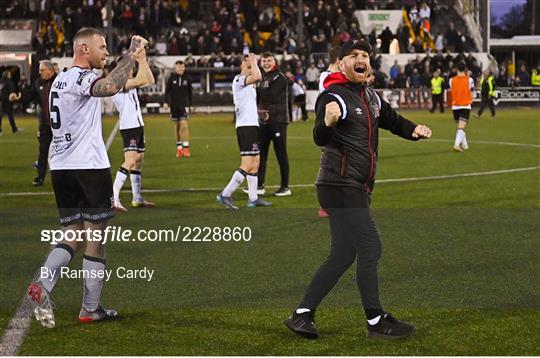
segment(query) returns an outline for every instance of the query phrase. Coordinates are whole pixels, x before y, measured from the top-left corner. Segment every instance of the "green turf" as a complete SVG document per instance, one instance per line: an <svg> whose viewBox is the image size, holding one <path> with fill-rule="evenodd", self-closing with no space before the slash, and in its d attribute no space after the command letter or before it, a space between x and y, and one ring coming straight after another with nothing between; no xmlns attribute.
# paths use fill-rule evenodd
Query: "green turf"
<svg viewBox="0 0 540 358"><path fill-rule="evenodd" d="M377 183L373 199L374 214L383 242L383 257L380 264L381 294L385 307L419 326L417 335L407 342L367 342L353 270L348 271L319 309L317 320L323 337L317 342L307 342L292 336L280 322L299 301L307 282L328 251L328 229L326 220L315 217L318 206L314 186L320 152L311 140L312 122L289 125L290 184L297 185L289 198L270 198L275 207L229 213L214 202L217 189L223 187L240 161L230 115L197 115L191 121L193 158L176 159L171 125L165 116L145 116L147 151L143 172L145 189L169 189L165 192L145 194L160 207L154 210L133 210L114 219L110 224L131 229L174 229L178 226L250 226L254 235L249 243L144 242L111 243L108 248L108 267L148 267L156 270L154 281L113 279L105 285L104 302L119 310L123 318L117 322L84 327L75 322L80 302L81 282L68 279L59 282L53 297L58 306L58 328L48 331L33 323L20 353L24 354L113 355L270 355L539 355L537 332L539 325L538 279L540 275L538 229L540 214L539 170L438 180L387 182L392 179L486 172L540 166L540 120L537 109L500 110L496 121L472 119L467 133L471 149L463 154L450 152L456 127L449 115L404 112L410 118L429 125L434 131L433 141L407 142L381 130ZM16 135L5 133L0 139L0 283L0 330L5 327L49 246L39 241L40 230L59 228L53 195L9 196L5 193L46 193L51 191L49 177L43 189L30 186L35 173L31 166L37 155L36 120L23 117L18 124L26 130ZM113 171L122 163L121 140L117 135L110 152ZM267 185L278 185L279 175L273 152L269 160ZM104 121L105 138L115 123L110 117ZM234 198L243 205L247 196L238 192ZM128 204L130 196L128 185L122 199ZM71 266L80 268L80 254Z"/></svg>

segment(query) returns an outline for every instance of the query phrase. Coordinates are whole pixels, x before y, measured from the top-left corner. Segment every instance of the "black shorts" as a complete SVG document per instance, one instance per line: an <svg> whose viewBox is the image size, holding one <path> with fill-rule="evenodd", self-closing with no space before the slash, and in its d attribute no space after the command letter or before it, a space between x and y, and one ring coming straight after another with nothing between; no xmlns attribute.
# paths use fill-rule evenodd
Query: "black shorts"
<svg viewBox="0 0 540 358"><path fill-rule="evenodd" d="M453 110L453 113L454 119L457 123L460 120L467 122L469 121L470 111L472 110L468 109L455 109L457 110Z"/></svg>
<svg viewBox="0 0 540 358"><path fill-rule="evenodd" d="M173 106L175 107L171 107L171 120L175 121L182 120L188 120L189 118L188 111L187 113L186 107L182 106Z"/></svg>
<svg viewBox="0 0 540 358"><path fill-rule="evenodd" d="M259 146L260 146L259 133L259 126L242 126L236 128L236 132L241 156L255 156L260 155L260 151Z"/></svg>
<svg viewBox="0 0 540 358"><path fill-rule="evenodd" d="M64 170L51 170L51 177L57 205L60 216L60 224L64 226L76 223L88 222L95 223L105 222L114 216L114 211L112 207L113 199L113 186L110 168L103 169L86 169Z"/></svg>
<svg viewBox="0 0 540 358"><path fill-rule="evenodd" d="M135 151L139 153L145 152L145 144L144 131L144 127L140 127L132 128L128 129L120 130L121 135L123 140L124 152L129 151Z"/></svg>

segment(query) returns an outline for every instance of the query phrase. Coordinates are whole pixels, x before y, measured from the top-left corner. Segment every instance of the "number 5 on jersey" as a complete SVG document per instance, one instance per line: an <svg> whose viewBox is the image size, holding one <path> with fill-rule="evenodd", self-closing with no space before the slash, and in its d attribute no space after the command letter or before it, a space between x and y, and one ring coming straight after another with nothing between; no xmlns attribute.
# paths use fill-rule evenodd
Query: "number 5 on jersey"
<svg viewBox="0 0 540 358"><path fill-rule="evenodd" d="M57 105L55 105L55 100L59 98L59 96L57 92L51 91L50 94L51 101L50 106L50 115L51 127L54 129L59 129L61 125L61 118L59 109Z"/></svg>

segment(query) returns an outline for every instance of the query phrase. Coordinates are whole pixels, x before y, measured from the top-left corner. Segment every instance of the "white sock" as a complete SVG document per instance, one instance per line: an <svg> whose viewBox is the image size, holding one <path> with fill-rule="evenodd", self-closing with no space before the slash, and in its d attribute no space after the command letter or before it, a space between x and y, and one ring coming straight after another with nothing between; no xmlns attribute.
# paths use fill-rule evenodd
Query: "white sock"
<svg viewBox="0 0 540 358"><path fill-rule="evenodd" d="M375 325L380 321L381 317L381 315L378 316L372 319L368 319L367 322L371 325Z"/></svg>
<svg viewBox="0 0 540 358"><path fill-rule="evenodd" d="M178 149L182 149L182 141L177 141L176 144Z"/></svg>
<svg viewBox="0 0 540 358"><path fill-rule="evenodd" d="M119 195L122 188L129 172L128 170L122 167L120 167L116 174L115 180L113 186L113 194L115 202L119 201Z"/></svg>
<svg viewBox="0 0 540 358"><path fill-rule="evenodd" d="M189 147L189 141L183 141L182 144L183 147Z"/></svg>
<svg viewBox="0 0 540 358"><path fill-rule="evenodd" d="M296 309L295 313L300 314L308 312L312 311L311 310L307 308L300 308Z"/></svg>
<svg viewBox="0 0 540 358"><path fill-rule="evenodd" d="M454 147L459 147L461 142L464 135L464 130L462 129L457 129L456 136L455 140Z"/></svg>
<svg viewBox="0 0 540 358"><path fill-rule="evenodd" d="M105 276L105 260L84 255L82 269L86 276L84 279L84 286L82 306L89 311L93 311L97 309L100 301L100 298Z"/></svg>
<svg viewBox="0 0 540 358"><path fill-rule="evenodd" d="M246 178L247 178L248 190L248 196L250 201L256 201L258 198L257 192L258 180L258 174L256 173L249 173Z"/></svg>
<svg viewBox="0 0 540 358"><path fill-rule="evenodd" d="M133 197L133 201L139 203L143 201L142 195L141 194L142 182L142 178L141 171L135 170L131 170L130 175L131 185Z"/></svg>
<svg viewBox="0 0 540 358"><path fill-rule="evenodd" d="M468 144L466 136L466 132L464 130L463 132L463 137L461 143L462 147L464 148L468 148Z"/></svg>
<svg viewBox="0 0 540 358"><path fill-rule="evenodd" d="M39 281L49 293L52 291L60 275L60 271L61 267L67 267L74 254L73 249L69 246L65 244L59 244L52 250L47 257L45 264L42 267ZM47 268L47 272L42 268Z"/></svg>
<svg viewBox="0 0 540 358"><path fill-rule="evenodd" d="M231 179L223 191L222 194L224 197L228 197L232 196L233 192L242 184L245 178L247 173L241 169L239 167L233 174Z"/></svg>

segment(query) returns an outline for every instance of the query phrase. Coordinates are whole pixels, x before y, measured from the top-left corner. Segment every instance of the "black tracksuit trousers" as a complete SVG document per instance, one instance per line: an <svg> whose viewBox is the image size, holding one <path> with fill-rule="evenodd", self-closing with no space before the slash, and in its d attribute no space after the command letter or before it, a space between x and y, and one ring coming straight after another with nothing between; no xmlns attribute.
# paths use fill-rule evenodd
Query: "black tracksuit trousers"
<svg viewBox="0 0 540 358"><path fill-rule="evenodd" d="M261 125L260 130L260 163L258 171L258 186L260 187L264 185L269 148L271 142L273 143L275 154L279 164L281 179L281 188L288 187L289 183L289 164L287 150L287 123L268 123L270 124Z"/></svg>
<svg viewBox="0 0 540 358"><path fill-rule="evenodd" d="M438 104L440 107L440 113L444 113L444 97L442 93L440 94L432 94L432 107L429 111L433 113L436 109Z"/></svg>
<svg viewBox="0 0 540 358"><path fill-rule="evenodd" d="M48 127L41 127L40 125L39 131L39 135L38 139L39 143L39 153L37 166L38 176L39 178L44 179L46 175L46 172L48 164L48 157L50 144L52 140L52 130Z"/></svg>
<svg viewBox="0 0 540 358"><path fill-rule="evenodd" d="M369 208L370 195L358 188L318 185L317 192L319 203L329 214L331 241L330 253L325 262L319 267L312 280L299 307L315 310L321 302L332 289L341 277L356 260L356 279L365 312L368 319L378 316L382 311L378 289L378 262L381 256L382 248L381 242Z"/></svg>
<svg viewBox="0 0 540 358"><path fill-rule="evenodd" d="M481 100L481 104L478 114L479 118L482 114L486 106L488 106L491 112L491 116L494 117L495 117L496 111L494 102L493 98L482 98Z"/></svg>

